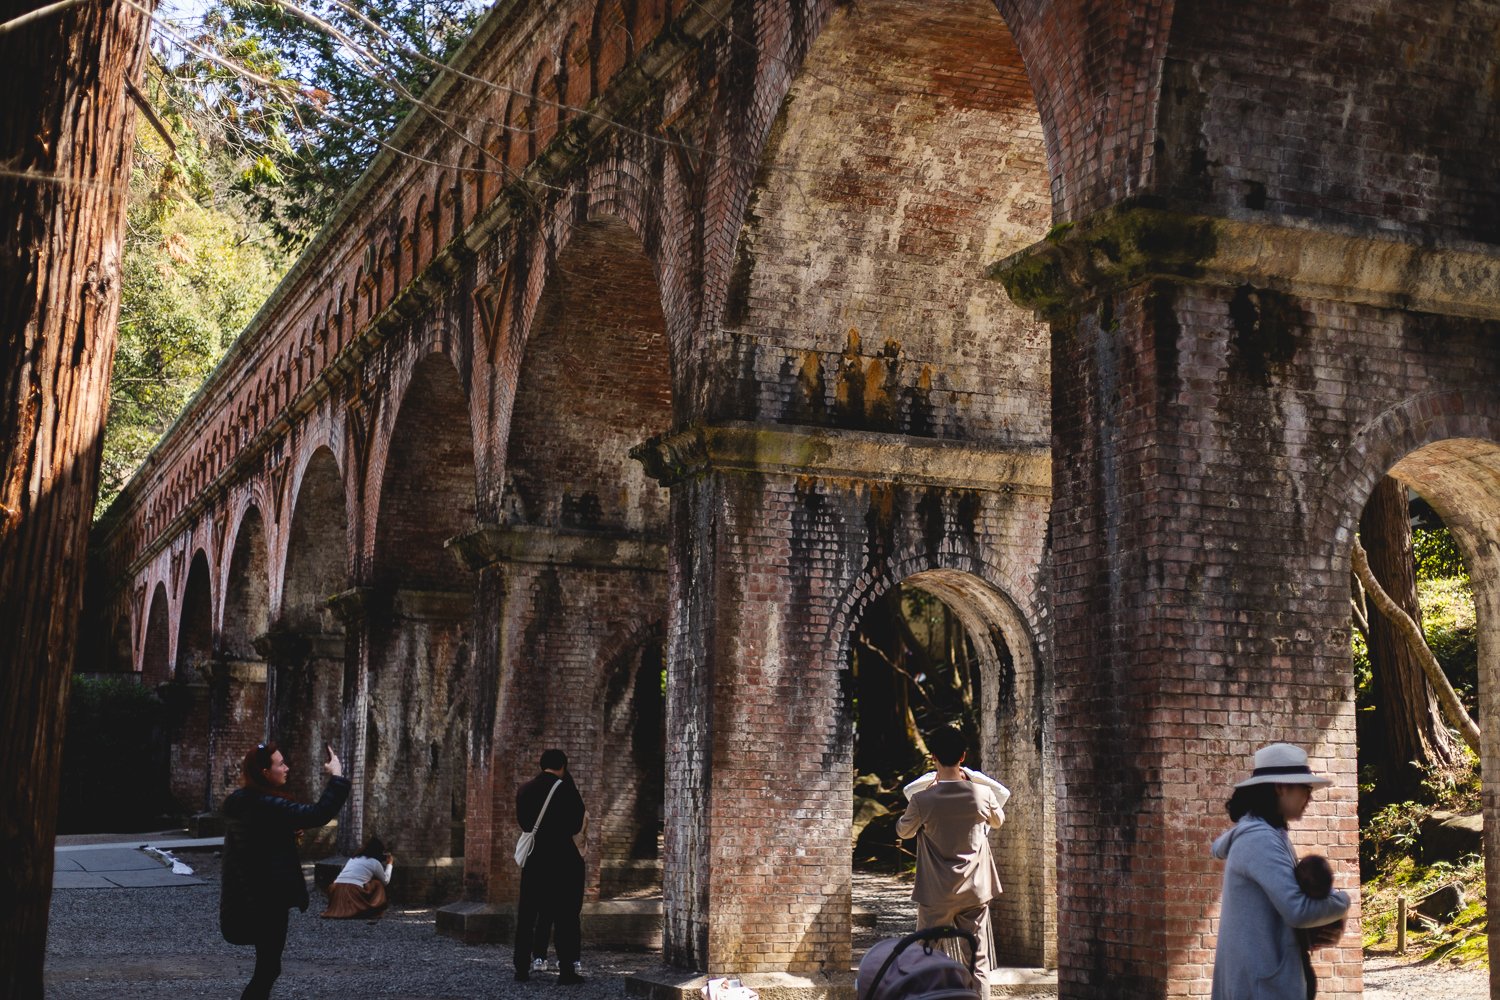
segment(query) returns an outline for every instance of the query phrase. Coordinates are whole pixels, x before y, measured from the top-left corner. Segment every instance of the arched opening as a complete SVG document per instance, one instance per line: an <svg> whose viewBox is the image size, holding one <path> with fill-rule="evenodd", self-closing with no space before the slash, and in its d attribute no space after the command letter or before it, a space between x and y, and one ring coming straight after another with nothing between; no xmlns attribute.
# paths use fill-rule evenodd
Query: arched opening
<svg viewBox="0 0 1500 1000"><path fill-rule="evenodd" d="M875 940L911 931L916 922L916 903L907 904L896 921L877 924L861 919L864 902L876 896L908 896L914 844L896 839L895 822L909 802L901 787L933 766L925 755L925 738L941 727L954 726L963 732L969 748L965 765L997 779L1012 792L1003 827L989 836L1002 891L990 902L994 964L1033 967L1055 964L1055 841L1049 762L1042 748L1049 744L1049 702L1023 619L999 592L972 574L946 569L917 572L867 605L849 643L854 741L854 849L855 961Z"/></svg>
<svg viewBox="0 0 1500 1000"><path fill-rule="evenodd" d="M224 583L224 599L218 651L210 684L209 764L210 772L210 802L216 807L239 783L238 764L246 751L268 736L266 722L266 664L256 645L269 628L269 581L265 522L258 507L249 506L241 517L234 538ZM305 762L291 761L294 774Z"/></svg>
<svg viewBox="0 0 1500 1000"><path fill-rule="evenodd" d="M211 573L206 553L200 549L194 554L184 589L178 637L174 682L162 693L172 708L169 759L171 794L181 812L191 814L211 808L209 748L210 702L206 678L212 674L212 594Z"/></svg>
<svg viewBox="0 0 1500 1000"><path fill-rule="evenodd" d="M171 677L169 608L170 602L164 583L158 583L154 589L151 597L142 647L141 668L141 682L150 688L167 681Z"/></svg>
<svg viewBox="0 0 1500 1000"><path fill-rule="evenodd" d="M255 640L266 632L269 625L269 593L265 523L258 508L250 506L241 518L224 584L225 593L219 654L223 660L252 663L262 662L255 648Z"/></svg>
<svg viewBox="0 0 1500 1000"><path fill-rule="evenodd" d="M313 454L303 473L293 509L287 545L280 614L265 645L268 664L270 729L289 755L306 762L318 760L325 742L342 752L343 680L346 653L344 625L328 604L331 598L349 589L346 498L341 474L331 450L322 447ZM313 801L321 785L321 772L305 766L288 778L296 794ZM332 828L325 828L324 843L310 844L311 836L304 839L304 853L316 857L331 851Z"/></svg>
<svg viewBox="0 0 1500 1000"><path fill-rule="evenodd" d="M1367 963L1395 960L1397 895L1410 901L1408 955L1472 959L1483 938L1482 920L1469 906L1483 896L1491 908L1500 901L1496 854L1485 831L1495 829L1494 782L1500 763L1488 738L1477 756L1463 743L1454 714L1440 710L1431 685L1413 679L1417 656L1377 607L1377 600L1356 587L1353 630L1360 775L1362 919ZM1476 439L1446 439L1416 449L1397 462L1375 488L1362 513L1359 536L1378 584L1415 620L1438 664L1481 733L1500 723L1500 648L1496 642L1496 612L1500 610L1500 443ZM1405 746L1399 754L1386 752L1393 742Z"/></svg>
<svg viewBox="0 0 1500 1000"><path fill-rule="evenodd" d="M193 558L184 590L175 671L176 679L185 682L195 680L207 667L212 656L212 594L209 564L205 553L200 549Z"/></svg>
<svg viewBox="0 0 1500 1000"><path fill-rule="evenodd" d="M133 672L134 664L130 616L128 612L123 612L116 620L108 652L107 672L126 674Z"/></svg>
<svg viewBox="0 0 1500 1000"><path fill-rule="evenodd" d="M398 845L403 862L391 892L408 900L453 899L461 887L464 821L466 816L467 723L472 666L473 580L445 548L445 542L474 528L476 475L468 401L457 371L445 356L431 355L418 364L403 398L391 439L381 487L375 544L373 612L369 614L368 691L364 749L361 836L377 835Z"/></svg>
<svg viewBox="0 0 1500 1000"><path fill-rule="evenodd" d="M505 840L514 826L514 787L534 774L540 751L554 746L565 750L599 835L588 838L585 898L591 901L660 892L664 749L663 633L667 609L665 554L668 494L629 456L632 448L672 425L671 364L659 288L652 264L630 226L611 217L577 227L547 278L527 340L510 419L497 567L504 604L494 609L501 633L517 637L502 649L499 732L517 734L512 745L496 747L496 835ZM516 891L513 871L498 872L496 896Z"/></svg>

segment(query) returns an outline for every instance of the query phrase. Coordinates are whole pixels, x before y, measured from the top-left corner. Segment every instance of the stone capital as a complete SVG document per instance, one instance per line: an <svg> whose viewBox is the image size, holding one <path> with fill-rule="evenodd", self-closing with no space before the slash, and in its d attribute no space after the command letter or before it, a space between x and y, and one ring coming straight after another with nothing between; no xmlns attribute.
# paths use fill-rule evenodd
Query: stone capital
<svg viewBox="0 0 1500 1000"><path fill-rule="evenodd" d="M267 666L263 661L228 659L216 659L204 665L203 672L205 679L211 683L218 681L245 684L265 684L267 680Z"/></svg>
<svg viewBox="0 0 1500 1000"><path fill-rule="evenodd" d="M1051 319L1066 316L1097 297L1145 281L1162 279L1230 287L1247 284L1311 298L1483 319L1500 318L1500 250L1476 244L1448 245L1404 241L1398 237L1316 224L1297 219L1246 219L1211 216L1132 200L1074 223L1057 226L1045 239L991 266L989 274L1002 282L1013 300Z"/></svg>
<svg viewBox="0 0 1500 1000"><path fill-rule="evenodd" d="M489 524L448 540L445 545L465 569L474 570L505 563L525 563L586 568L663 571L667 567L665 542L636 533L587 531L527 525L501 525Z"/></svg>
<svg viewBox="0 0 1500 1000"><path fill-rule="evenodd" d="M1007 447L994 444L916 437L887 433L798 425L729 423L689 428L678 433L651 438L630 452L662 486L669 486L709 471L848 479L1045 496L1051 493L1050 449L1047 443Z"/></svg>
<svg viewBox="0 0 1500 1000"><path fill-rule="evenodd" d="M282 666L304 663L309 657L312 646L306 635L296 631L273 629L254 638L252 643L255 650L269 665Z"/></svg>
<svg viewBox="0 0 1500 1000"><path fill-rule="evenodd" d="M349 630L362 626L369 616L375 597L375 589L367 587L356 587L335 594L327 599L326 604Z"/></svg>

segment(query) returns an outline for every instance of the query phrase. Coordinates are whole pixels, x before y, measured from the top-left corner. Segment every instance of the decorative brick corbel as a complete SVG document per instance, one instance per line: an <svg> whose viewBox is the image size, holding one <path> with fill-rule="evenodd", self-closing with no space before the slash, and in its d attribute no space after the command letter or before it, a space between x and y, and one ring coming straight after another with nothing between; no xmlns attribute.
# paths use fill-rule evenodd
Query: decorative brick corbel
<svg viewBox="0 0 1500 1000"><path fill-rule="evenodd" d="M641 463L647 474L665 488L684 481L706 471L710 464L706 438L701 427L691 427L679 432L656 435L630 449L629 456Z"/></svg>

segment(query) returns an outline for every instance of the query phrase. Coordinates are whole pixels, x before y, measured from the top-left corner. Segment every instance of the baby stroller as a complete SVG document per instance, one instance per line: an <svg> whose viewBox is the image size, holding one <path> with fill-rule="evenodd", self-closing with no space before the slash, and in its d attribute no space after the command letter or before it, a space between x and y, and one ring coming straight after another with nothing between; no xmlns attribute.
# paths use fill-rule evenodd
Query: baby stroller
<svg viewBox="0 0 1500 1000"><path fill-rule="evenodd" d="M871 948L860 962L856 980L857 1000L984 1000L975 975L974 959L977 943L974 935L952 926L941 926L918 931L901 938L881 941ZM969 959L967 965L945 954L941 947L949 938L967 942Z"/></svg>

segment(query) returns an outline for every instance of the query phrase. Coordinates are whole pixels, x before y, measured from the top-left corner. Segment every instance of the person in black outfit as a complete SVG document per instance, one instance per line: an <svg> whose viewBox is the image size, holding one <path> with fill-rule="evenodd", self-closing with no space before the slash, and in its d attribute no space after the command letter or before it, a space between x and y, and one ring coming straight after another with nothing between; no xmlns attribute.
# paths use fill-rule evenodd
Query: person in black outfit
<svg viewBox="0 0 1500 1000"><path fill-rule="evenodd" d="M298 855L298 832L324 825L336 816L350 793L350 782L342 776L342 764L329 748L323 770L330 778L318 802L311 805L294 801L284 790L289 769L275 742L265 742L246 753L242 763L242 787L229 796L222 807L226 823L220 910L221 933L232 944L254 944L256 951L255 973L242 994L242 1000L266 1000L281 971L291 906L307 911L309 895Z"/></svg>
<svg viewBox="0 0 1500 1000"><path fill-rule="evenodd" d="M567 756L559 749L549 749L540 756L541 773L519 787L516 800L517 818L522 830L531 830L542 813L532 852L522 870L514 956L515 980L528 980L535 944L548 925L553 928L560 971L558 982L565 985L584 982L576 967L581 955L580 917L584 885L584 863L573 838L584 829L585 807L567 767ZM556 791L546 803L555 785Z"/></svg>

